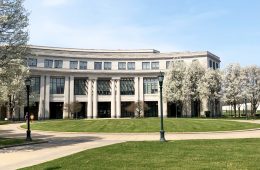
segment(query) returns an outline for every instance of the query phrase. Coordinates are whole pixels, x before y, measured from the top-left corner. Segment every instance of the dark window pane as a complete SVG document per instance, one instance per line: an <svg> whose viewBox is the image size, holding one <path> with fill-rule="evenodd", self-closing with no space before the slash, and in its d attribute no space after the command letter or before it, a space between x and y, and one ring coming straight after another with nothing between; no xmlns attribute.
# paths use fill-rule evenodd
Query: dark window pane
<svg viewBox="0 0 260 170"><path fill-rule="evenodd" d="M94 69L97 70L102 70L102 62L95 62L94 65Z"/></svg>
<svg viewBox="0 0 260 170"><path fill-rule="evenodd" d="M97 80L97 91L99 95L111 95L111 93L110 80L108 79L101 79Z"/></svg>
<svg viewBox="0 0 260 170"><path fill-rule="evenodd" d="M126 70L126 62L118 62L118 70Z"/></svg>
<svg viewBox="0 0 260 170"><path fill-rule="evenodd" d="M134 83L134 79L132 78L122 78L120 81L120 91L121 95L134 95L135 93Z"/></svg>

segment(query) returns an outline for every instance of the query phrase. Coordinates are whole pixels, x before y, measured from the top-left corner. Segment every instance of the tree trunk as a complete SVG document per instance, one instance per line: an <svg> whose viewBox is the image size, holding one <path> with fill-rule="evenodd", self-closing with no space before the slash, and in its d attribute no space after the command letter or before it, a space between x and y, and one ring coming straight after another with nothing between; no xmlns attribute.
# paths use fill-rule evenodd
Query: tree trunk
<svg viewBox="0 0 260 170"><path fill-rule="evenodd" d="M232 102L235 104L233 104L234 108L234 112L235 118L237 117L236 112L236 101Z"/></svg>

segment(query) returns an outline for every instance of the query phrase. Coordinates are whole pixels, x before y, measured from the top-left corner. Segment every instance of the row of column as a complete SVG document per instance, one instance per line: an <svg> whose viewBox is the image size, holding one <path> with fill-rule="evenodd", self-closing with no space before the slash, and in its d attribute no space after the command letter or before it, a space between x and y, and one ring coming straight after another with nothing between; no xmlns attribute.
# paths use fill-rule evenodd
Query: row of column
<svg viewBox="0 0 260 170"><path fill-rule="evenodd" d="M39 110L39 119L43 118L44 119L48 119L50 116L50 76L41 76L40 81L40 87ZM93 78L89 77L86 88L87 94L87 118L98 118L98 105L97 82L97 78ZM111 81L111 118L121 118L121 106L120 83L120 77L114 77ZM75 101L74 88L74 76L65 76L64 97L64 104L71 103ZM135 77L135 102L144 101L143 82L143 77ZM166 117L167 115L167 102L163 100L163 116ZM160 118L160 102L159 91L158 96L158 115ZM69 117L68 110L64 109L63 114L63 118Z"/></svg>

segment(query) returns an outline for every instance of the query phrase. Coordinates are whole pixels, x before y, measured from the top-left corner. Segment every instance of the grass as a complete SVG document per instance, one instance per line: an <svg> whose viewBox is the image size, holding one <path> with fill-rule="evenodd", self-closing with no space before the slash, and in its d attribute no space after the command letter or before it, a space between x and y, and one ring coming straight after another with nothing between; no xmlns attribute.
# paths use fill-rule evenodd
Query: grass
<svg viewBox="0 0 260 170"><path fill-rule="evenodd" d="M109 169L113 170L118 169L136 169L140 170L147 169L212 169L258 169L260 166L260 139L230 139L226 140L199 140L173 141L164 143L156 142L130 142L112 145L104 147L88 150L55 160L24 169L29 170L31 169L36 170L65 169L97 169L95 170L104 169Z"/></svg>
<svg viewBox="0 0 260 170"><path fill-rule="evenodd" d="M2 125L10 123L10 121L0 121L0 125Z"/></svg>
<svg viewBox="0 0 260 170"><path fill-rule="evenodd" d="M145 118L143 119L117 119L79 120L56 120L32 123L31 129L35 130L56 131L65 132L106 132L113 133L150 132L158 132L160 128L160 118ZM220 119L195 119L185 118L173 119L169 118L164 120L164 125L166 132L188 132L217 131L221 131L240 130L245 129L260 128L260 124L246 123L231 121ZM26 128L25 125L22 127Z"/></svg>
<svg viewBox="0 0 260 170"><path fill-rule="evenodd" d="M26 139L22 139L10 138L0 138L0 147L2 147L6 146L20 144L27 143L29 142L24 140Z"/></svg>

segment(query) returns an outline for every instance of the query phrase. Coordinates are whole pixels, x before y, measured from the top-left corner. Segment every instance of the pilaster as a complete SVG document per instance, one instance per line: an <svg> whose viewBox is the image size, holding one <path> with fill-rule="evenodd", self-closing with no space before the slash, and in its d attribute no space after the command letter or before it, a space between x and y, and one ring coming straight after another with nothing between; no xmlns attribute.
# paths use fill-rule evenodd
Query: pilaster
<svg viewBox="0 0 260 170"><path fill-rule="evenodd" d="M116 116L116 96L115 85L115 81L117 80L113 79L111 81L111 118L115 118Z"/></svg>
<svg viewBox="0 0 260 170"><path fill-rule="evenodd" d="M119 77L116 81L116 117L119 118L121 117L121 101L120 86L120 79Z"/></svg>
<svg viewBox="0 0 260 170"><path fill-rule="evenodd" d="M90 78L88 81L88 96L87 111L87 118L93 118L93 114L92 103L92 81Z"/></svg>
<svg viewBox="0 0 260 170"><path fill-rule="evenodd" d="M48 75L46 76L45 77L45 101L44 99L45 103L44 106L45 104L44 114L45 112L44 116L44 119L49 119L50 117L50 111L49 113L50 105L50 76Z"/></svg>

